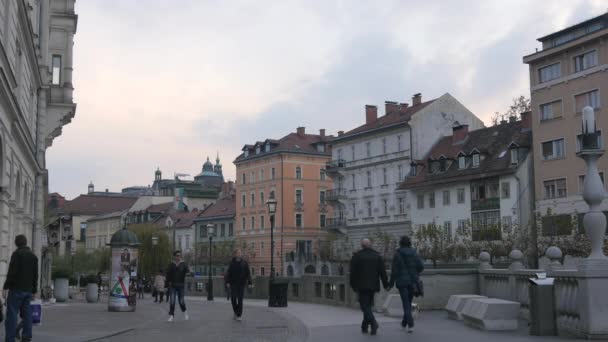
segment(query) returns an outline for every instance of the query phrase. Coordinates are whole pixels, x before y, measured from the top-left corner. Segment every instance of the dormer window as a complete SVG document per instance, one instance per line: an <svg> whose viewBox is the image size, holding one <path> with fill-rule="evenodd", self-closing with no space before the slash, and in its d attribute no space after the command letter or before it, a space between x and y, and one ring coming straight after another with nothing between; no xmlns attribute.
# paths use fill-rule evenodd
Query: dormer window
<svg viewBox="0 0 608 342"><path fill-rule="evenodd" d="M317 151L320 152L325 152L325 144L318 144L317 147Z"/></svg>
<svg viewBox="0 0 608 342"><path fill-rule="evenodd" d="M446 170L447 163L446 158L442 156L439 161L439 172L445 172Z"/></svg>
<svg viewBox="0 0 608 342"><path fill-rule="evenodd" d="M464 155L460 155L458 158L458 163L459 169L465 169L466 167L466 157Z"/></svg>
<svg viewBox="0 0 608 342"><path fill-rule="evenodd" d="M257 146L256 149L256 154L260 154L261 150L260 146Z"/></svg>
<svg viewBox="0 0 608 342"><path fill-rule="evenodd" d="M271 147L269 143L268 142L265 146L265 152L270 152Z"/></svg>
<svg viewBox="0 0 608 342"><path fill-rule="evenodd" d="M474 153L472 156L472 165L474 168L479 167L480 161L480 154L478 153Z"/></svg>
<svg viewBox="0 0 608 342"><path fill-rule="evenodd" d="M249 156L249 151L247 148L244 152L244 156L247 157Z"/></svg>
<svg viewBox="0 0 608 342"><path fill-rule="evenodd" d="M510 163L513 164L518 164L519 160L518 148L511 148L510 151Z"/></svg>
<svg viewBox="0 0 608 342"><path fill-rule="evenodd" d="M417 164L415 163L411 163L410 167L411 165L410 171L409 173L412 177L417 175Z"/></svg>
<svg viewBox="0 0 608 342"><path fill-rule="evenodd" d="M433 174L437 172L439 167L439 163L436 161L431 161L433 160L429 161L430 167L430 173Z"/></svg>

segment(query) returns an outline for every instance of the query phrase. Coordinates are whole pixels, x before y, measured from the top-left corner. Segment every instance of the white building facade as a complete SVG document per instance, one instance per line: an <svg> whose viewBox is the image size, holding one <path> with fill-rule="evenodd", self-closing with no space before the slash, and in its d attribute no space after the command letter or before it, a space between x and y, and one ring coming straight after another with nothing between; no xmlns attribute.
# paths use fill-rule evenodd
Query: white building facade
<svg viewBox="0 0 608 342"><path fill-rule="evenodd" d="M376 106L366 106L366 124L345 133L341 133L332 142L332 160L327 166L326 172L334 181L334 189L327 192L327 199L334 207L334 217L328 219L327 227L341 231L352 241L367 237L372 237L379 232L399 236L410 232L411 213L409 209L407 192L396 192L397 187L409 173L412 160L424 155L440 137L451 134L453 125L464 123L475 129L483 127L483 122L448 93L432 101L422 102L420 93L413 96L411 106L403 103L386 102L386 115L378 117Z"/></svg>
<svg viewBox="0 0 608 342"><path fill-rule="evenodd" d="M48 181L45 157L46 148L52 144L53 139L60 135L62 127L71 121L75 114L76 105L72 102L72 60L73 38L76 31L77 17L74 11L74 0L0 0L0 124L0 283L4 282L10 256L14 248L14 236L25 233L30 244L41 259L41 282L43 286L48 285L51 259L47 254L47 240L42 227L44 215L45 198L48 192Z"/></svg>

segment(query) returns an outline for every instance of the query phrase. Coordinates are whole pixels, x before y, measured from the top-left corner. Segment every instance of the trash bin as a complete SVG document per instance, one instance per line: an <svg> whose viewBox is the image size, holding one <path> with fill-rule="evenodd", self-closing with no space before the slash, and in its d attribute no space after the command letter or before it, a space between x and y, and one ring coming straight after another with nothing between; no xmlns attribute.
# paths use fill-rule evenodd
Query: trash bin
<svg viewBox="0 0 608 342"><path fill-rule="evenodd" d="M554 278L546 278L545 274L540 274L535 278L530 278L529 281L530 319L530 326L529 331L530 335L541 336L557 336L554 289Z"/></svg>
<svg viewBox="0 0 608 342"><path fill-rule="evenodd" d="M269 307L287 307L288 305L287 298L288 294L288 290L289 280L285 279L274 279L269 282Z"/></svg>

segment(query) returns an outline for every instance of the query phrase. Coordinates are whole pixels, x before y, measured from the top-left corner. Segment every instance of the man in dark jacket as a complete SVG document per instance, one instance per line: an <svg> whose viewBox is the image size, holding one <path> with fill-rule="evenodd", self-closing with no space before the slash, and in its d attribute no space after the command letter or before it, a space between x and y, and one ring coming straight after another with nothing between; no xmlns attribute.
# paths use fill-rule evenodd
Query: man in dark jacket
<svg viewBox="0 0 608 342"><path fill-rule="evenodd" d="M361 243L362 249L353 255L350 264L350 285L358 294L360 306L363 313L362 332L367 334L369 325L371 325L371 335L377 334L378 324L373 314L372 310L374 294L380 291L380 280L385 289L389 287L384 261L380 254L371 248L371 241L368 239L363 239Z"/></svg>
<svg viewBox="0 0 608 342"><path fill-rule="evenodd" d="M396 285L399 291L402 302L404 312L404 316L401 325L408 328L408 332L413 333L414 322L411 310L411 305L414 294L414 287L419 279L419 275L424 269L424 265L411 245L411 239L407 236L403 236L400 241L400 247L395 253L392 264L390 283L390 287Z"/></svg>
<svg viewBox="0 0 608 342"><path fill-rule="evenodd" d="M242 321L243 305L243 300L245 287L252 284L251 275L248 263L242 257L242 252L240 249L236 249L233 258L228 267L225 277L225 283L230 292L232 306L234 313L234 319L238 321Z"/></svg>
<svg viewBox="0 0 608 342"><path fill-rule="evenodd" d="M30 305L31 301L37 292L38 276L38 260L36 256L27 245L27 238L23 235L17 235L14 242L18 249L12 254L6 280L3 287L3 297L7 299L7 315L5 324L6 342L14 342L16 337L18 316L21 314L23 323L23 328L22 341L31 341L32 337L32 315Z"/></svg>
<svg viewBox="0 0 608 342"><path fill-rule="evenodd" d="M181 251L174 251L174 262L169 265L167 272L166 278L169 288L169 295L170 308L168 321L171 322L174 320L174 316L176 296L178 299L181 310L184 314L184 319L186 320L190 319L187 313L184 297L185 293L184 286L185 288L185 276L190 273L189 268L182 259Z"/></svg>

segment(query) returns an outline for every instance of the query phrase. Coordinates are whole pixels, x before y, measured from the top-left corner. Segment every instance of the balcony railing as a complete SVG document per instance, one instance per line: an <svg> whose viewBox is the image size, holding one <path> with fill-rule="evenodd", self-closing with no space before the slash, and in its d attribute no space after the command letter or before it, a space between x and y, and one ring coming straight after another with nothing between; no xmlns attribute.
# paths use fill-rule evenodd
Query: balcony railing
<svg viewBox="0 0 608 342"><path fill-rule="evenodd" d="M497 198L490 198L474 200L471 201L471 210L473 211L486 210L491 210L500 209L500 198L495 197Z"/></svg>
<svg viewBox="0 0 608 342"><path fill-rule="evenodd" d="M342 170L346 165L346 161L342 159L337 159L339 160L333 160L326 163L326 167L325 169L326 173L330 174L331 173L336 173Z"/></svg>
<svg viewBox="0 0 608 342"><path fill-rule="evenodd" d="M336 188L338 189L327 190L325 196L326 200L329 201L338 201L346 198L347 197L347 193L346 189L342 188Z"/></svg>
<svg viewBox="0 0 608 342"><path fill-rule="evenodd" d="M346 219L343 217L336 217L334 218L327 218L325 227L328 228L338 228L345 227L346 225Z"/></svg>

